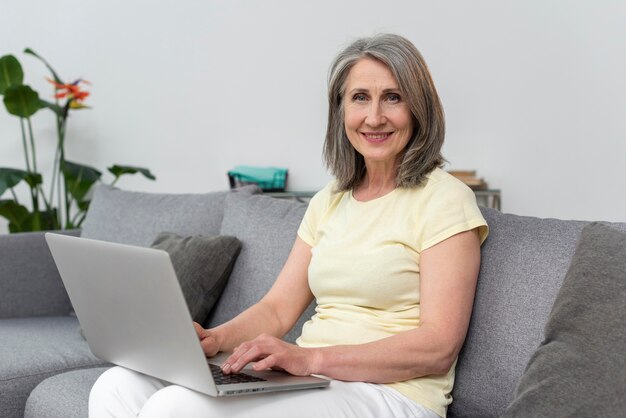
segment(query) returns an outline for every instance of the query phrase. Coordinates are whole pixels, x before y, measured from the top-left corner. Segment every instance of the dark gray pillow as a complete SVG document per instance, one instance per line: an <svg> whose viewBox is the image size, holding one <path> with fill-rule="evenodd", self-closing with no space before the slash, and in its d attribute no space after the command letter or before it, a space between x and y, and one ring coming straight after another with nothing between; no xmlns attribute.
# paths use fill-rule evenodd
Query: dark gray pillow
<svg viewBox="0 0 626 418"><path fill-rule="evenodd" d="M516 391L515 398L505 413L504 417L605 417L624 416L626 407L626 234L594 222L583 229L574 257L555 302L545 328L545 338L530 360Z"/></svg>
<svg viewBox="0 0 626 418"><path fill-rule="evenodd" d="M237 238L230 236L198 236L182 237L174 233L164 232L159 234L151 246L168 252L192 317L195 322L203 323L222 292L232 270L235 261L241 249L241 243Z"/></svg>

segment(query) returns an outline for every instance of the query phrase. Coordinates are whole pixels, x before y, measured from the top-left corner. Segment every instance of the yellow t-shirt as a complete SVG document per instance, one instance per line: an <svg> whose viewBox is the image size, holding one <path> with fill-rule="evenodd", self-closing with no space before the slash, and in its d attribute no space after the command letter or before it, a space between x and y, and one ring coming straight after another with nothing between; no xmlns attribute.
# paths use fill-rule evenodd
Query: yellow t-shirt
<svg viewBox="0 0 626 418"><path fill-rule="evenodd" d="M460 232L478 228L482 244L488 233L488 227L476 203L475 195L466 185L441 169L435 169L428 176L424 184L416 188L398 188L384 196L367 202L360 202L354 199L351 192L334 193L335 182L331 182L312 198L297 235L312 247L312 257L308 271L308 282L317 302L316 313L304 326L297 344L303 347L315 347L365 343L391 336L418 327L420 322L420 288L419 259L422 251ZM432 375L387 385L440 415L445 416L454 380L454 365L446 375Z"/></svg>

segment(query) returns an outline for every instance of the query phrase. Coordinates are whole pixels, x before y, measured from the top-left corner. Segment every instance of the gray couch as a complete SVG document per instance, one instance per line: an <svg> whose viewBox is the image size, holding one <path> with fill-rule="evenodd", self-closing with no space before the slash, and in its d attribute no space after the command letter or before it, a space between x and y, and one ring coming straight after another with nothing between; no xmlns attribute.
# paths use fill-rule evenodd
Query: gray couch
<svg viewBox="0 0 626 418"><path fill-rule="evenodd" d="M482 209L492 232L482 248L482 263L474 310L468 336L457 366L457 377L449 416L482 417L502 415L513 399L517 384L533 354L544 338L543 329L572 259L580 233L587 222L532 218L501 213L491 209ZM81 335L79 326L41 233L0 235L0 417L87 417L87 400L91 385L109 365L93 356ZM171 231L181 235L210 234L233 235L241 240L242 248L226 287L205 326L213 326L229 319L254 302L269 288L287 256L306 205L298 202L276 199L253 193L249 190L191 195L173 195L127 192L101 186L96 192L82 232L86 237L147 246L160 231ZM286 338L293 342L303 322L313 311L312 305ZM610 226L626 232L625 223Z"/></svg>

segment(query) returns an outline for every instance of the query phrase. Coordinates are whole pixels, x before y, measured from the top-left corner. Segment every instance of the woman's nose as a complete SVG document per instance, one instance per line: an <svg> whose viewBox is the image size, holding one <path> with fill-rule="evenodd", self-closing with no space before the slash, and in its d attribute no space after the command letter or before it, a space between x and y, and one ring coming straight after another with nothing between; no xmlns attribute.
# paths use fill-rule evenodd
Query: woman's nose
<svg viewBox="0 0 626 418"><path fill-rule="evenodd" d="M370 106L366 118L365 123L370 126L377 127L385 123L385 119L382 107L381 107L380 103L373 101Z"/></svg>

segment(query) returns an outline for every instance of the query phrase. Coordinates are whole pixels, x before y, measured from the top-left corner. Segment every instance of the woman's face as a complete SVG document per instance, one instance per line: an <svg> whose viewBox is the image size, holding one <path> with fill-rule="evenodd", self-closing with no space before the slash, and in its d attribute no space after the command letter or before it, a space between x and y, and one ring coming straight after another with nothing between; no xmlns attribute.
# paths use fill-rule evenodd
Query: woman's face
<svg viewBox="0 0 626 418"><path fill-rule="evenodd" d="M412 116L408 106L401 95L398 84L388 67L379 61L367 57L357 62L352 68L347 77L343 104L344 108L344 121L347 137L352 145L364 158L367 163L396 165L399 156L407 144L413 132Z"/></svg>

